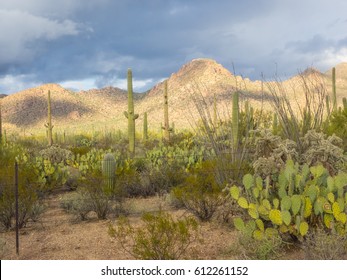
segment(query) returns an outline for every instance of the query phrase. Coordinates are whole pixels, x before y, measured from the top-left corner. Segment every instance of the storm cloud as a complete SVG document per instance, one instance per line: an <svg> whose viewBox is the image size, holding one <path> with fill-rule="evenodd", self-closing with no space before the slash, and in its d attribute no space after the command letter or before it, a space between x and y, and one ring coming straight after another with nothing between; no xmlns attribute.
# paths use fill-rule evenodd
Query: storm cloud
<svg viewBox="0 0 347 280"><path fill-rule="evenodd" d="M86 89L94 87L115 86L124 88L127 68L133 68L134 84L136 91L145 91L161 80L175 72L185 63L194 58L205 57L214 59L232 71L234 66L237 73L258 80L263 73L266 77L272 77L275 73L288 76L295 75L298 70L313 66L325 71L336 64L347 60L347 17L344 13L347 9L347 2L336 0L309 0L305 1L293 0L246 0L242 1L224 0L215 1L171 0L167 1L155 0L59 0L0 0L0 92L7 94L44 83L59 83L66 87L77 89Z"/></svg>

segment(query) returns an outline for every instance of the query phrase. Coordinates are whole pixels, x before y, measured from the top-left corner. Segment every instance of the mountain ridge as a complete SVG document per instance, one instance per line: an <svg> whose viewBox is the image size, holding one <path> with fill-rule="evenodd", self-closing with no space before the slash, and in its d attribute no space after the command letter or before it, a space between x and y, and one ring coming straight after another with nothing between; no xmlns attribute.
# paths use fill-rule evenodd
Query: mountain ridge
<svg viewBox="0 0 347 280"><path fill-rule="evenodd" d="M4 128L11 131L38 131L45 132L44 125L46 121L47 109L47 91L51 90L53 122L57 131L67 130L76 131L90 130L91 127L105 130L112 129L126 129L126 120L123 114L127 109L127 94L126 90L114 87L107 87L100 89L81 90L77 92L66 89L57 84L46 84L2 97L2 111ZM254 81L233 74L222 65L212 59L204 58L197 58L183 65L179 70L168 77L169 107L170 122L175 122L175 126L179 128L188 128L200 118L194 101L197 97L205 99L209 109L216 97L218 110L223 115L229 114L231 92L237 90L241 92L241 102L246 99L250 100L252 106L257 107L262 106L261 102L265 100L267 89L261 81ZM163 118L163 110L162 106L163 100L163 82L160 82L146 92L134 95L135 101L135 111L141 116L136 122L137 130L142 131L143 114L147 111L149 128L159 132ZM338 95L338 100L347 95L347 63L336 64ZM328 92L331 88L331 70L322 73L315 69L309 68L301 74L306 77L320 76L326 84ZM288 86L292 83L299 83L301 76L295 75L282 83ZM265 102L265 108L270 108L269 103Z"/></svg>

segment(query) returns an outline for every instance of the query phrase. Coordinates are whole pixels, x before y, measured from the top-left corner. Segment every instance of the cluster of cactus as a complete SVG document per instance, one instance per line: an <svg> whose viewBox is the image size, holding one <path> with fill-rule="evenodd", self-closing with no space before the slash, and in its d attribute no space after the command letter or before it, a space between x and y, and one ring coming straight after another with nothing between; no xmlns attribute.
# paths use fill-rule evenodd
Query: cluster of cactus
<svg viewBox="0 0 347 280"><path fill-rule="evenodd" d="M69 162L73 159L72 153L70 150L64 149L56 145L53 145L49 147L40 151L39 154L42 158L46 159L53 163L61 163L61 162L65 164Z"/></svg>
<svg viewBox="0 0 347 280"><path fill-rule="evenodd" d="M135 152L135 121L139 116L140 115L134 113L133 92L132 77L132 73L131 69L128 69L127 75L127 79L128 99L128 111L123 112L125 116L128 120L128 134L129 146L128 151L129 149L130 156L133 156Z"/></svg>
<svg viewBox="0 0 347 280"><path fill-rule="evenodd" d="M47 108L48 106L47 113L47 122L45 125L45 126L47 129L47 136L48 146L52 146L53 142L53 137L52 133L53 127L52 122L51 105L51 95L50 90L48 90L47 99Z"/></svg>
<svg viewBox="0 0 347 280"><path fill-rule="evenodd" d="M207 157L211 155L211 152L207 150L204 146L194 146L189 149L184 148L177 145L171 146L160 145L160 146L147 152L146 154L146 158L149 162L152 168L160 168L164 164L169 164L175 161L178 165L187 170L193 167L200 166Z"/></svg>
<svg viewBox="0 0 347 280"><path fill-rule="evenodd" d="M261 239L270 234L287 234L300 240L306 235L311 228L322 226L330 230L343 234L347 234L347 193L345 188L347 185L347 173L341 172L334 177L330 176L327 170L321 165L310 167L307 165L300 166L289 160L281 171L276 181L271 180L269 176L265 179L247 173L243 178L243 188L233 185L230 189L231 198L236 201L241 208L245 209L255 225L253 233L253 237L257 239ZM234 220L236 227L240 229L245 225L241 217Z"/></svg>
<svg viewBox="0 0 347 280"><path fill-rule="evenodd" d="M82 176L84 176L88 173L93 173L93 172L101 170L104 157L105 154L113 154L117 163L118 161L119 163L120 153L112 153L112 152L111 150L107 150L92 148L89 152L83 155L78 154L74 157L72 166L78 169Z"/></svg>
<svg viewBox="0 0 347 280"><path fill-rule="evenodd" d="M255 160L252 163L256 174L261 176L272 175L268 172L274 169L269 166L275 166L278 170L283 167L286 160L291 159L302 164L306 163L311 166L321 163L328 169L330 174L336 174L347 161L347 157L344 155L344 151L341 147L342 143L342 139L334 135L329 137L322 133L319 133L313 130L309 130L302 138L302 153L298 153L298 148L295 142L288 139L282 140L280 136L274 135L272 134L271 130L255 130L254 145L255 152L254 156Z"/></svg>
<svg viewBox="0 0 347 280"><path fill-rule="evenodd" d="M34 171L38 176L38 181L42 186L43 191L51 191L57 187L64 185L67 181L69 177L69 173L68 168L63 162L55 163L43 158L42 156L37 156L39 157L35 157L34 167Z"/></svg>

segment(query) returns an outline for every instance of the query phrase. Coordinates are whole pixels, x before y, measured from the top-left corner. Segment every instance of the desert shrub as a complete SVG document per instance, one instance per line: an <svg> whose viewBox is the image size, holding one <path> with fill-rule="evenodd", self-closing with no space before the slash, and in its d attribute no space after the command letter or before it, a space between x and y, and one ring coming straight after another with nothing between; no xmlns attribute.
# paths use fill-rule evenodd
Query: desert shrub
<svg viewBox="0 0 347 280"><path fill-rule="evenodd" d="M124 195L128 197L147 197L154 194L154 191L147 187L149 186L145 184L141 181L141 177L139 172L134 169L130 168L124 168L122 169L117 171L116 183L115 183L118 188L122 188L124 191Z"/></svg>
<svg viewBox="0 0 347 280"><path fill-rule="evenodd" d="M76 193L72 195L66 196L61 199L60 206L62 208L68 213L72 214L77 220L81 220L83 221L88 219L88 215L92 210L93 212L93 206L89 198L86 197L79 192L76 192Z"/></svg>
<svg viewBox="0 0 347 280"><path fill-rule="evenodd" d="M193 172L191 176L187 177L183 184L172 189L172 195L186 207L190 211L202 221L207 221L211 219L217 208L225 202L225 194L222 193L222 186L217 183L215 173L215 167L213 161L207 161L203 163L201 168L196 168Z"/></svg>
<svg viewBox="0 0 347 280"><path fill-rule="evenodd" d="M28 221L37 221L45 209L38 195L39 188L37 186L35 174L32 173L30 166L23 165L19 169L18 192L18 208L19 218L18 222L19 228L25 227ZM15 212L15 194L13 181L14 181L13 177L6 176L0 176L0 223L3 229L10 229L14 226ZM7 175L12 173L8 167L7 171L8 171Z"/></svg>
<svg viewBox="0 0 347 280"><path fill-rule="evenodd" d="M232 245L232 250L235 255L235 252L240 259L263 260L279 259L283 254L284 244L279 234L269 234L265 235L263 239L260 240L253 237L253 232L257 227L254 221L249 222L237 224L237 228L239 231L237 237L237 241L233 247Z"/></svg>
<svg viewBox="0 0 347 280"><path fill-rule="evenodd" d="M154 260L173 260L182 258L192 244L198 240L199 234L197 221L190 217L175 221L170 214L164 212L160 212L157 214L152 214L148 213L143 215L142 218L143 225L135 228L130 223L128 219L123 218L119 220L116 228L110 226L109 230L109 234L117 239L121 247L127 252L137 259Z"/></svg>
<svg viewBox="0 0 347 280"><path fill-rule="evenodd" d="M186 178L188 173L179 165L177 163L173 163L169 165L168 164L164 164L157 168L153 169L147 170L141 174L142 180L143 180L143 184L147 185L149 189L156 194L160 194L169 193L172 188L179 185L183 183Z"/></svg>
<svg viewBox="0 0 347 280"><path fill-rule="evenodd" d="M124 195L122 189L116 186L112 189L108 188L108 186L104 177L101 173L101 171L86 175L84 178L81 178L79 188L77 189L80 195L80 199L75 202L75 206L79 209L81 213L87 211L90 206L91 211L94 211L99 219L106 219L108 214L109 214L116 210L120 210ZM86 214L83 216L86 217Z"/></svg>
<svg viewBox="0 0 347 280"><path fill-rule="evenodd" d="M305 240L302 245L303 249L305 253L305 259L316 260L341 260L347 258L347 236L331 232L327 232L324 228L318 227L313 231L306 236Z"/></svg>
<svg viewBox="0 0 347 280"><path fill-rule="evenodd" d="M85 174L85 176L79 178L78 183L78 187L75 193L68 194L63 197L60 205L65 211L74 215L78 220L87 220L89 213L93 212L97 215L98 219L106 219L109 214L119 215L123 210L122 203L124 195L122 191L116 185L112 190L108 186L107 181L100 170L92 173Z"/></svg>

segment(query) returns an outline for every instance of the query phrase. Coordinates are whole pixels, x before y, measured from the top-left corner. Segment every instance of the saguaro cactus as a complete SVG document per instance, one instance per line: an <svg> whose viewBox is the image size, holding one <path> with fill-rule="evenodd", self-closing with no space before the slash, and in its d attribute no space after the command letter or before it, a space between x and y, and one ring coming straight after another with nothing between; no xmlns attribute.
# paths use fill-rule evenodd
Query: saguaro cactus
<svg viewBox="0 0 347 280"><path fill-rule="evenodd" d="M45 125L47 129L47 134L48 146L52 146L53 142L52 132L53 128L52 123L51 117L52 119L51 112L51 99L50 90L48 90L47 101L48 108L47 115L47 124L45 124Z"/></svg>
<svg viewBox="0 0 347 280"><path fill-rule="evenodd" d="M343 97L343 110L347 110L347 98L345 97Z"/></svg>
<svg viewBox="0 0 347 280"><path fill-rule="evenodd" d="M131 69L128 69L127 76L128 97L128 111L123 112L125 116L128 120L128 130L129 148L130 155L133 155L135 151L135 121L139 116L140 115L134 113L133 93L132 78L132 73Z"/></svg>
<svg viewBox="0 0 347 280"><path fill-rule="evenodd" d="M329 117L331 113L330 102L330 98L327 94L326 97L326 101L325 99L326 103L326 107L327 117Z"/></svg>
<svg viewBox="0 0 347 280"><path fill-rule="evenodd" d="M336 70L334 66L332 69L332 95L333 107L333 111L336 111L337 109L337 104L336 87Z"/></svg>
<svg viewBox="0 0 347 280"><path fill-rule="evenodd" d="M170 140L170 132L172 132L172 130L169 126L169 122L168 105L168 92L167 79L164 83L164 125L162 128L164 131L164 136L165 140L169 142Z"/></svg>
<svg viewBox="0 0 347 280"><path fill-rule="evenodd" d="M147 116L147 112L144 113L143 129L143 139L145 142L148 138L148 127Z"/></svg>
<svg viewBox="0 0 347 280"><path fill-rule="evenodd" d="M109 153L105 155L102 162L102 173L105 179L106 184L107 188L109 191L113 191L115 184L115 180L116 162L114 156L111 154Z"/></svg>
<svg viewBox="0 0 347 280"><path fill-rule="evenodd" d="M237 91L233 93L232 106L232 128L233 146L234 152L237 150L239 139L238 140L239 122L239 92Z"/></svg>

